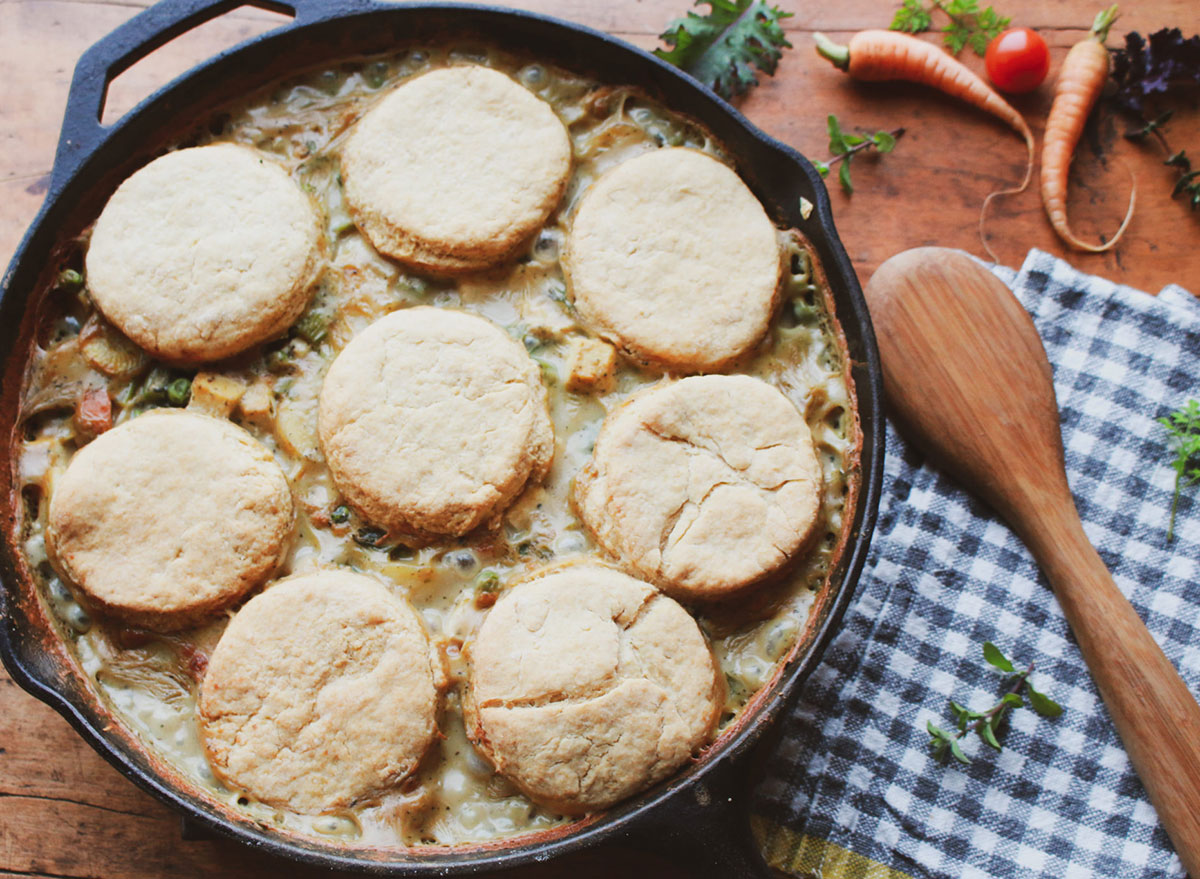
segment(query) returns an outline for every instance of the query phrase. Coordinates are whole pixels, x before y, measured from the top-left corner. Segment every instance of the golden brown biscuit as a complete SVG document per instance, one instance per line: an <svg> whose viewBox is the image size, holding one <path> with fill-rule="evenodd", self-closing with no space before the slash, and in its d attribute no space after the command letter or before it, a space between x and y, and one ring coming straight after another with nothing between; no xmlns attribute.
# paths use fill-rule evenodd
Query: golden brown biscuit
<svg viewBox="0 0 1200 879"><path fill-rule="evenodd" d="M481 66L459 66L432 71L401 84L356 123L341 153L346 201L358 226L379 251L420 269L449 274L480 269L509 258L541 226L558 203L570 173L572 148L565 128L548 104L502 73Z"/></svg>
<svg viewBox="0 0 1200 879"><path fill-rule="evenodd" d="M339 490L373 523L413 542L427 541L438 535L459 536L498 516L529 482L543 478L554 455L554 437L540 372L523 347L486 319L463 312L426 306L399 310L375 322L346 346L329 369L320 396L318 427L320 444Z"/></svg>
<svg viewBox="0 0 1200 879"><path fill-rule="evenodd" d="M776 230L756 198L732 170L706 154L686 148L667 148L640 155L609 170L586 191L572 219L562 264L579 314L593 329L639 359L674 371L693 372L719 369L750 349L765 333L776 303L781 273L781 259Z"/></svg>
<svg viewBox="0 0 1200 879"><path fill-rule="evenodd" d="M724 693L711 651L694 620L678 604L649 585L600 564L576 564L545 572L505 593L489 613L471 647L471 679L466 708L469 735L494 766L537 803L568 815L603 809L671 774L710 738Z"/></svg>
<svg viewBox="0 0 1200 879"><path fill-rule="evenodd" d="M223 144L173 151L151 162L122 183L108 202L95 225L86 256L87 285L93 299L109 321L151 354L175 362L197 363L227 357L283 332L304 311L323 264L323 234L317 209L282 167L248 147Z"/></svg>
<svg viewBox="0 0 1200 879"><path fill-rule="evenodd" d="M58 568L100 609L132 624L160 631L178 630L232 604L268 578L288 551L293 519L293 500L286 478L269 451L243 429L217 418L174 410L155 410L119 425L80 449L54 488L48 512L47 544Z"/></svg>
<svg viewBox="0 0 1200 879"><path fill-rule="evenodd" d="M209 661L199 700L200 731L212 768L222 780L266 803L312 814L343 808L373 798L411 774L435 737L439 674L435 672L424 627L411 607L376 580L347 571L325 570L281 580L247 603L228 625Z"/></svg>
<svg viewBox="0 0 1200 879"><path fill-rule="evenodd" d="M808 426L794 405L777 389L758 379L743 375L693 377L651 388L634 396L605 419L590 461L576 478L573 499L580 517L599 543L625 567L676 597L690 599L719 598L759 581L781 568L805 546L820 513L821 472Z"/></svg>

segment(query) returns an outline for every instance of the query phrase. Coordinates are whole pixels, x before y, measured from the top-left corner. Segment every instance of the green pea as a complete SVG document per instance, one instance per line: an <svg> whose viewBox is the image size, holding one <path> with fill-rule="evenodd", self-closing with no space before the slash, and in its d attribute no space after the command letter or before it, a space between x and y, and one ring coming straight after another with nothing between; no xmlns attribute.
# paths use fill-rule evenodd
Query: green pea
<svg viewBox="0 0 1200 879"><path fill-rule="evenodd" d="M373 89L377 89L383 86L390 74L390 69L388 64L382 61L378 61L368 65L364 72L364 78L369 87Z"/></svg>
<svg viewBox="0 0 1200 879"><path fill-rule="evenodd" d="M330 520L336 524L342 524L346 522L350 519L350 510L346 505L342 504L334 508L330 514Z"/></svg>
<svg viewBox="0 0 1200 879"><path fill-rule="evenodd" d="M65 269L59 273L57 280L57 289L67 292L73 292L82 287L84 279L81 273L72 269Z"/></svg>
<svg viewBox="0 0 1200 879"><path fill-rule="evenodd" d="M191 387L191 380L187 378L179 378L172 381L167 387L167 399L170 405L176 407L181 407L186 405L190 399Z"/></svg>
<svg viewBox="0 0 1200 879"><path fill-rule="evenodd" d="M382 548L382 544L386 536L386 532L378 528L367 526L357 530L353 537L354 541L360 545L367 548Z"/></svg>

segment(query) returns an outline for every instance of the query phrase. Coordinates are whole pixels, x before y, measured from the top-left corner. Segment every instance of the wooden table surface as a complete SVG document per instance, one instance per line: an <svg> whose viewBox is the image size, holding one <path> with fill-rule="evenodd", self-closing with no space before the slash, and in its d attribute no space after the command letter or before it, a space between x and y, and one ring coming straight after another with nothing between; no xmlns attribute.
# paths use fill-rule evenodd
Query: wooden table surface
<svg viewBox="0 0 1200 879"><path fill-rule="evenodd" d="M826 114L837 113L845 129L907 129L893 154L854 162L855 195L831 188L837 227L863 281L887 256L922 244L952 246L983 256L976 228L979 208L986 194L1021 179L1025 154L1018 138L992 119L917 86L855 84L812 53L810 33L819 30L843 41L857 29L886 26L896 4L885 0L843 0L829 4L779 0L795 14L786 24L794 50L786 54L777 73L740 104L758 126L815 159L827 156ZM0 877L213 877L308 875L225 842L181 842L175 814L133 786L84 744L56 713L26 694L0 671ZM1016 266L1032 246L1064 256L1081 269L1150 291L1175 281L1200 293L1200 215L1167 198L1173 178L1158 152L1123 141L1125 122L1106 111L1089 129L1072 174L1071 218L1083 238L1114 231L1126 207L1129 166L1139 181L1139 211L1121 244L1106 255L1084 255L1064 251L1044 220L1036 189L997 203L988 227L999 259ZM146 6L149 0L0 0L0 264L6 264L43 200L72 67L85 48ZM111 121L159 85L215 51L270 28L279 20L270 13L244 7L184 36L119 77L110 90L104 118ZM510 5L543 11L618 34L641 47L652 47L665 22L685 9L688 0L517 0ZM1068 47L1084 35L1099 4L1094 0L995 0L998 11L1041 31L1052 48L1051 83ZM682 876L678 869L626 850L574 856L568 862L523 871L522 876L583 878L625 872L633 875ZM1195 0L1146 0L1129 6L1113 35L1179 25L1188 35L1200 30L1200 9ZM1047 86L1014 102L1039 136L1051 98ZM1200 113L1189 113L1173 122L1172 141L1180 148L1200 144ZM968 52L961 57L978 70L982 63Z"/></svg>

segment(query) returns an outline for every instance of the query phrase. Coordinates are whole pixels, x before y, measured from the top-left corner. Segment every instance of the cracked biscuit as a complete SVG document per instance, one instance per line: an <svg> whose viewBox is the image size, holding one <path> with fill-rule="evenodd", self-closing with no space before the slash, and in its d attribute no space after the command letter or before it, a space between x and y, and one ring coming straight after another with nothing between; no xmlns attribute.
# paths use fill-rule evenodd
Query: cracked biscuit
<svg viewBox="0 0 1200 879"><path fill-rule="evenodd" d="M173 151L153 161L124 181L107 203L95 225L86 256L87 288L103 315L133 341L153 355L176 363L196 363L225 358L283 332L304 311L324 262L323 234L317 209L282 167L248 147L222 144Z"/></svg>
<svg viewBox="0 0 1200 879"><path fill-rule="evenodd" d="M706 154L686 148L665 148L640 155L609 170L586 191L572 220L562 263L575 304L585 323L636 358L673 371L698 372L719 369L750 349L764 335L775 307L781 275L781 257L776 230L759 202L732 169Z"/></svg>
<svg viewBox="0 0 1200 879"><path fill-rule="evenodd" d="M807 543L820 512L822 478L809 429L797 408L777 389L758 379L743 375L695 376L654 387L635 395L605 419L590 461L576 478L573 500L580 517L602 547L628 569L680 599L717 599L760 581L787 564Z"/></svg>
<svg viewBox="0 0 1200 879"><path fill-rule="evenodd" d="M199 697L200 730L206 753L216 774L231 787L248 792L262 802L310 814L344 808L375 797L413 773L436 734L439 672L434 667L424 627L414 610L375 579L343 570L325 570L281 580L247 603L227 626L209 661Z"/></svg>
<svg viewBox="0 0 1200 879"><path fill-rule="evenodd" d="M548 104L504 74L482 66L457 66L429 72L401 84L356 123L341 153L346 200L355 221L377 250L414 267L439 274L453 274L482 269L511 257L545 221L558 203L570 173L572 151L566 128Z"/></svg>
<svg viewBox="0 0 1200 879"><path fill-rule="evenodd" d="M422 305L397 311L375 322L345 347L326 374L320 397L318 427L320 444L339 490L372 522L411 542L427 542L439 535L459 536L498 516L531 480L537 482L546 474L554 455L554 437L539 369L523 347L488 320L463 312Z"/></svg>
<svg viewBox="0 0 1200 879"><path fill-rule="evenodd" d="M471 648L471 679L465 707L469 735L494 767L537 803L564 814L578 814L605 808L669 775L710 739L723 699L722 685L710 648L695 622L682 607L647 584L600 564L580 563L546 571L506 592L487 615Z"/></svg>
<svg viewBox="0 0 1200 879"><path fill-rule="evenodd" d="M131 624L162 632L184 628L231 604L269 578L287 552L293 521L293 500L286 477L268 450L244 430L224 420L180 411L160 410L144 414L103 434L77 452L55 486L48 510L47 545L57 566L98 608Z"/></svg>

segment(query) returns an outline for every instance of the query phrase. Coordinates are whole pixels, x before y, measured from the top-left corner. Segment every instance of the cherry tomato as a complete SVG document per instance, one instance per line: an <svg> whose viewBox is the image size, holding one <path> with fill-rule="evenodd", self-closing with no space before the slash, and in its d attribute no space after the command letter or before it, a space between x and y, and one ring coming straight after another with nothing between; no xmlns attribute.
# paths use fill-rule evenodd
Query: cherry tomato
<svg viewBox="0 0 1200 879"><path fill-rule="evenodd" d="M1001 91L1017 94L1029 92L1036 88L1045 78L1049 68L1049 52L1045 40L1034 30L1027 28L1010 28L999 35L990 43L986 51L985 62L987 73L993 84Z"/></svg>

